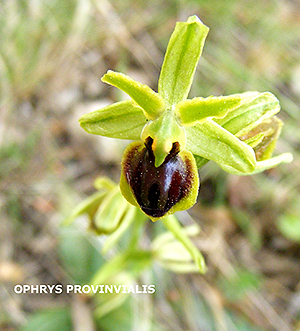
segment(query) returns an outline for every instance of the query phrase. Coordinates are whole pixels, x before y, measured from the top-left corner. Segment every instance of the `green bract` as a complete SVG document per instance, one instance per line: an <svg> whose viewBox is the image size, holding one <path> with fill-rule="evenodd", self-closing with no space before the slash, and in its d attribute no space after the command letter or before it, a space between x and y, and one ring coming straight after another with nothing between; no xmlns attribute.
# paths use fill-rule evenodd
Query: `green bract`
<svg viewBox="0 0 300 331"><path fill-rule="evenodd" d="M283 123L274 116L280 109L279 103L276 97L270 93L249 92L227 96L187 99L198 61L201 55L208 29L196 16L192 16L185 22L178 22L169 42L158 83L158 93L146 86L121 73L109 71L103 76L102 81L118 88L127 93L132 99L113 104L81 117L80 124L87 132L114 138L138 140L127 148L122 163L121 190L126 199L133 204L141 207L144 212L154 220L192 206L196 201L198 182L198 175L195 169L195 163L199 167L211 160L217 163L226 171L233 174L246 175L257 173L276 166L281 163L291 162L293 155L286 153L275 157L271 157Z"/></svg>

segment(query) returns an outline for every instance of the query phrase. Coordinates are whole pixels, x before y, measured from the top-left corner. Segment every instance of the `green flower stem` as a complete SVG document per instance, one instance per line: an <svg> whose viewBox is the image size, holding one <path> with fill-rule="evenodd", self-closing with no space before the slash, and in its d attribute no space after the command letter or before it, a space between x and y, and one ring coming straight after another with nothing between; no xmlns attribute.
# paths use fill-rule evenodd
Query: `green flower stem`
<svg viewBox="0 0 300 331"><path fill-rule="evenodd" d="M198 268L201 273L205 273L206 269L205 261L203 256L198 249L192 242L188 236L184 231L184 230L177 219L172 215L171 215L162 219L162 221L165 227L174 234L175 238L177 238L186 248L190 253L194 261Z"/></svg>
<svg viewBox="0 0 300 331"><path fill-rule="evenodd" d="M136 210L136 217L134 221L135 223L133 228L132 231L129 244L127 250L126 248L126 252L130 255L131 253L139 250L138 245L139 245L139 241L141 237L141 233L146 222L147 218L138 208L134 207Z"/></svg>
<svg viewBox="0 0 300 331"><path fill-rule="evenodd" d="M198 62L201 55L205 40L209 30L199 19L197 16L191 16L187 22L178 22L172 35L169 42L159 78L158 89L159 94L162 96L166 103L166 107L168 108L187 98L196 68Z"/></svg>
<svg viewBox="0 0 300 331"><path fill-rule="evenodd" d="M135 224L132 231L130 235L129 243L126 249L107 262L95 275L92 281L92 284L103 284L113 276L124 270L128 268L132 274L141 272L144 268L148 267L151 260L151 252L147 251L144 251L139 248L139 243L141 236L141 231L143 230L145 223L147 219L143 213L134 206L128 208L133 208L136 212L136 216L134 220ZM106 247L104 245L103 249L106 251Z"/></svg>
<svg viewBox="0 0 300 331"><path fill-rule="evenodd" d="M122 253L117 255L106 263L94 276L91 282L92 285L105 284L108 279L114 275L124 270L126 263L127 258L127 254Z"/></svg>
<svg viewBox="0 0 300 331"><path fill-rule="evenodd" d="M155 119L161 114L164 109L164 101L159 94L155 92L149 87L134 80L128 76L121 73L115 72L110 70L102 77L102 81L106 83L114 86L118 88L128 94L144 111L147 119Z"/></svg>
<svg viewBox="0 0 300 331"><path fill-rule="evenodd" d="M131 205L128 208L123 220L122 221L120 225L113 233L108 236L102 248L102 253L105 254L114 246L116 245L119 240L124 234L129 227L130 227L133 222L138 211L138 209Z"/></svg>

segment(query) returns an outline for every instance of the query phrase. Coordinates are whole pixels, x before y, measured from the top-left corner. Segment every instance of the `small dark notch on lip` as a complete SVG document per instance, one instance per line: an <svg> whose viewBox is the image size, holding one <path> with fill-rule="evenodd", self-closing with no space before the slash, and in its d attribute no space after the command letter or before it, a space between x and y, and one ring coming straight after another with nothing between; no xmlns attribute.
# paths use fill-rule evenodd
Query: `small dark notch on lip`
<svg viewBox="0 0 300 331"><path fill-rule="evenodd" d="M179 153L180 151L180 146L179 142L174 142L173 141L172 148L166 158L164 162L168 161L171 157L173 157ZM149 153L151 153L153 156L153 151L152 147L153 143L153 138L149 136L145 139L144 143Z"/></svg>

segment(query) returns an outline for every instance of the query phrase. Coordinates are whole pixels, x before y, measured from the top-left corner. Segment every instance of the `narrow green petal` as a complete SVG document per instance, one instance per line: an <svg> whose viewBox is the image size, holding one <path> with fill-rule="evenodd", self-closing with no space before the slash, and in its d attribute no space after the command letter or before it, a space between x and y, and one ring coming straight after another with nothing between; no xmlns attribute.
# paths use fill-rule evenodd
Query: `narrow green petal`
<svg viewBox="0 0 300 331"><path fill-rule="evenodd" d="M278 99L272 94L268 92L261 93L253 92L249 92L241 94L243 97L241 102L241 106L237 107L233 112L229 112L224 118L220 119L215 119L215 121L227 130L237 136L240 136L250 131L260 123L274 115L280 111L280 107Z"/></svg>
<svg viewBox="0 0 300 331"><path fill-rule="evenodd" d="M264 138L264 133L262 132L250 138L245 139L241 139L241 137L239 138L243 141L248 145L252 147L253 148L254 148L262 142Z"/></svg>
<svg viewBox="0 0 300 331"><path fill-rule="evenodd" d="M256 163L255 157L253 149L226 130L211 120L207 120L206 122L200 124L200 123L194 126L186 127L187 141L187 149L193 153L207 159L213 160L221 165L227 165L243 173L249 173L253 171Z"/></svg>
<svg viewBox="0 0 300 331"><path fill-rule="evenodd" d="M196 68L198 62L201 55L205 40L209 30L196 16L191 16L187 22L178 22L172 35L169 42L160 75L158 86L158 91L162 96L166 103L166 106L169 107L187 98Z"/></svg>
<svg viewBox="0 0 300 331"><path fill-rule="evenodd" d="M148 119L155 119L161 114L164 109L164 102L160 95L152 90L151 88L144 84L138 82L128 76L121 73L115 72L110 70L102 77L102 81L106 83L114 86L118 88L126 93L144 110L145 114Z"/></svg>
<svg viewBox="0 0 300 331"><path fill-rule="evenodd" d="M282 163L288 163L292 162L294 156L290 153L284 153L279 155L263 161L258 161L254 170L250 173L245 173L238 171L235 169L229 166L221 165L221 168L227 172L236 175L251 175L256 174L275 167Z"/></svg>
<svg viewBox="0 0 300 331"><path fill-rule="evenodd" d="M261 161L257 162L257 164L254 171L253 170L253 174L261 172L275 167L282 163L288 163L292 162L293 158L293 155L290 153L284 153L266 160Z"/></svg>
<svg viewBox="0 0 300 331"><path fill-rule="evenodd" d="M204 98L200 97L186 100L182 101L175 106L175 111L180 121L184 125L192 125L198 122L202 122L208 118L221 118L226 117L227 113L238 107L241 103L242 99L241 94L234 95Z"/></svg>
<svg viewBox="0 0 300 331"><path fill-rule="evenodd" d="M136 140L140 139L141 133L144 126L147 122L146 118L141 108L134 104L133 100L127 100L115 103L103 108L84 115L78 120L83 129L89 133L114 138Z"/></svg>

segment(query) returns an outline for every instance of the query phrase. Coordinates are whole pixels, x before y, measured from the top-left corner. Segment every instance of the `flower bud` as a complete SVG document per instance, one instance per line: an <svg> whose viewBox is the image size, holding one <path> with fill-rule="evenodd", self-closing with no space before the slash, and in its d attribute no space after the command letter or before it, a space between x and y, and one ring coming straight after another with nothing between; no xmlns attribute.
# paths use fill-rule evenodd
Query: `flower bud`
<svg viewBox="0 0 300 331"><path fill-rule="evenodd" d="M281 120L277 117L273 116L274 117L268 118L263 121L239 138L241 140L245 142L250 145L253 149L255 153L256 159L258 161L266 160L271 158L274 149L278 138L281 132L281 129L283 124Z"/></svg>
<svg viewBox="0 0 300 331"><path fill-rule="evenodd" d="M120 184L121 190L125 198L131 203L141 208L143 212L149 216L152 220L156 220L176 211L188 209L196 202L199 182L196 164L193 155L186 150L180 151L179 143L174 142L171 150L161 165L155 168L155 159L152 147L153 139L149 136L144 142L135 142L129 145L125 151L123 156L121 180Z"/></svg>

